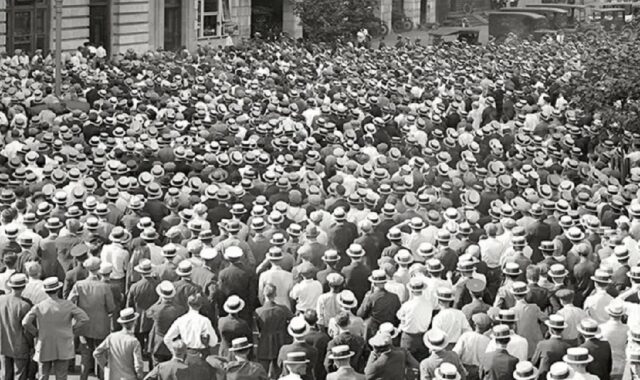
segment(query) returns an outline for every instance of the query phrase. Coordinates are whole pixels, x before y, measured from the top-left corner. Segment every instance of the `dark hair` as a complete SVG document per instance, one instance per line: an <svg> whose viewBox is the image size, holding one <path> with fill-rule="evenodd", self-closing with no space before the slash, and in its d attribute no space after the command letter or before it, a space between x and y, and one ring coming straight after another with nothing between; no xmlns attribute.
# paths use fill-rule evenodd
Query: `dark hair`
<svg viewBox="0 0 640 380"><path fill-rule="evenodd" d="M316 310L311 309L309 309L305 311L304 316L305 321L311 326L315 326L317 322L318 319Z"/></svg>

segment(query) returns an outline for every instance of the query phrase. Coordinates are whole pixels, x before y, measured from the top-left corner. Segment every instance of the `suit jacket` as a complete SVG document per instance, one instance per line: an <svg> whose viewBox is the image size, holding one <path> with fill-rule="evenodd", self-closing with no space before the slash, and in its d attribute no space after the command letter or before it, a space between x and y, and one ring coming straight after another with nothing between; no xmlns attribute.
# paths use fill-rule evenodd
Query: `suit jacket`
<svg viewBox="0 0 640 380"><path fill-rule="evenodd" d="M288 322L293 316L291 311L285 306L274 303L270 301L266 301L263 306L259 307L255 312L255 320L260 334L259 337L256 352L257 359L268 359L272 360L277 358L280 348L285 344L290 343L291 339L287 332Z"/></svg>
<svg viewBox="0 0 640 380"><path fill-rule="evenodd" d="M277 361L278 366L283 369L283 374L287 374L287 370L283 366L283 360L286 359L288 353L293 352L305 352L306 356L310 363L307 366L307 372L303 379L304 380L314 380L314 369L318 360L318 353L317 349L308 343L304 342L295 341L292 343L284 346L280 349Z"/></svg>
<svg viewBox="0 0 640 380"><path fill-rule="evenodd" d="M177 265L172 261L168 261L159 265L153 269L153 273L155 274L159 281L167 281L174 282L179 280L179 276L175 272Z"/></svg>
<svg viewBox="0 0 640 380"><path fill-rule="evenodd" d="M11 294L0 296L0 355L7 356L12 358L23 359L29 358L30 349L32 345L33 337L25 331L22 326L22 321L32 307L31 302L21 297L17 297Z"/></svg>
<svg viewBox="0 0 640 380"><path fill-rule="evenodd" d="M539 342L537 346L531 361L539 369L540 379L546 379L546 375L550 369L551 365L559 361L561 361L567 350L571 345L560 338L552 337L550 338Z"/></svg>
<svg viewBox="0 0 640 380"><path fill-rule="evenodd" d="M518 319L516 333L526 339L528 343L528 358L532 357L539 342L543 340L543 335L540 323L544 316L542 312L535 303L534 304L523 302L516 302L515 306L511 309L515 311L516 316Z"/></svg>
<svg viewBox="0 0 640 380"><path fill-rule="evenodd" d="M76 266L70 270L66 272L64 280L63 293L63 298L67 299L73 287L78 281L86 279L88 277L89 273L81 264Z"/></svg>
<svg viewBox="0 0 640 380"><path fill-rule="evenodd" d="M116 308L112 291L109 285L102 281L96 278L87 278L76 283L73 288L68 298L77 304L80 308L86 312L90 319L91 323L84 326L79 330L79 335L90 338L105 339L110 332L110 319L109 314L113 313Z"/></svg>
<svg viewBox="0 0 640 380"><path fill-rule="evenodd" d="M64 235L56 238L55 242L55 246L57 250L58 256L58 260L62 266L65 271L70 269L72 265L72 258L70 254L71 248L82 243L82 238L78 235ZM41 248L45 243L45 239L41 243Z"/></svg>
<svg viewBox="0 0 640 380"><path fill-rule="evenodd" d="M148 352L155 355L165 355L170 356L171 354L163 341L164 336L170 327L177 318L186 313L187 310L176 304L171 300L168 301L161 299L147 310L145 315L153 321L153 326L149 334Z"/></svg>
<svg viewBox="0 0 640 380"><path fill-rule="evenodd" d="M195 360L195 356L188 356L188 360L182 360L177 358L173 358L166 362L161 363L152 369L150 373L145 376L144 380L186 380L205 379L216 380L216 373L214 368L210 366L207 362L201 359L199 360Z"/></svg>
<svg viewBox="0 0 640 380"><path fill-rule="evenodd" d="M327 353L324 359L324 365L328 372L332 371L335 367L333 361L329 357L332 348L341 345L348 345L350 349L354 354L350 359L350 363L354 370L359 371L363 371L368 357L369 347L363 337L355 335L348 331L346 331L334 337L327 345Z"/></svg>
<svg viewBox="0 0 640 380"><path fill-rule="evenodd" d="M352 290L359 304L361 304L364 297L371 286L368 280L372 270L363 262L353 262L342 269L342 274L345 279L345 288Z"/></svg>
<svg viewBox="0 0 640 380"><path fill-rule="evenodd" d="M197 285L190 281L181 278L181 279L173 283L176 290L175 302L183 307L188 308L188 304L187 303L188 297L195 294L202 293L202 289Z"/></svg>
<svg viewBox="0 0 640 380"><path fill-rule="evenodd" d="M226 380L267 380L268 376L263 366L257 363L250 361L232 361L227 363L225 367L226 375Z"/></svg>
<svg viewBox="0 0 640 380"><path fill-rule="evenodd" d="M504 350L498 350L493 352L487 353L481 366L480 374L482 379L487 380L509 380L513 379L513 373L518 362L517 358L511 355Z"/></svg>
<svg viewBox="0 0 640 380"><path fill-rule="evenodd" d="M318 353L318 359L316 363L314 371L316 379L320 380L326 378L327 371L324 366L323 359L326 355L328 344L331 339L326 333L316 328L314 329L312 328L309 333L305 337L305 341L315 348Z"/></svg>
<svg viewBox="0 0 640 380"><path fill-rule="evenodd" d="M126 305L135 309L140 315L136 323L136 332L141 333L147 333L152 330L153 322L148 316L146 312L148 309L158 301L159 297L155 289L158 283L154 278L143 277L141 280L133 284L129 290L127 297Z"/></svg>
<svg viewBox="0 0 640 380"><path fill-rule="evenodd" d="M550 305L549 300L549 292L546 288L541 287L537 284L529 284L528 287L529 291L524 299L529 303L535 303L542 311L546 311Z"/></svg>
<svg viewBox="0 0 640 380"><path fill-rule="evenodd" d="M107 366L108 369L105 373L105 380L109 380L136 379L141 377L143 373L144 365L142 358L142 349L140 343L136 337L124 330L112 333L94 350L93 355L97 362L103 367Z"/></svg>
<svg viewBox="0 0 640 380"><path fill-rule="evenodd" d="M602 380L609 380L611 376L612 362L612 353L610 344L606 341L594 338L585 341L581 346L588 349L589 353L593 358L594 360L587 365L587 371Z"/></svg>
<svg viewBox="0 0 640 380"><path fill-rule="evenodd" d="M241 264L233 263L219 272L219 285L220 297L218 301L220 311L221 310L225 300L231 295L235 294L241 298L246 302L246 308L239 314L249 321L256 303L257 287L257 279L254 272L247 269Z"/></svg>
<svg viewBox="0 0 640 380"><path fill-rule="evenodd" d="M242 319L232 315L227 315L229 316L221 317L218 321L218 329L221 337L220 341L219 356L226 357L230 359L232 355L230 355L228 350L233 340L240 337L246 337L249 341L253 341L252 331L248 323Z"/></svg>
<svg viewBox="0 0 640 380"><path fill-rule="evenodd" d="M404 376L406 360L405 353L401 350L396 350L392 349L388 351L380 354L372 353L365 368L364 374L367 380L396 380Z"/></svg>
<svg viewBox="0 0 640 380"><path fill-rule="evenodd" d="M327 375L326 380L365 380L365 375L356 372L353 368L349 367L341 367L336 371Z"/></svg>
<svg viewBox="0 0 640 380"><path fill-rule="evenodd" d="M75 357L74 342L74 335L86 324L90 322L89 317L83 310L70 301L61 299L49 298L37 304L30 310L22 321L22 325L31 333L37 337L35 352L33 359L38 362L42 362L60 360L69 360ZM71 325L74 319L75 324Z"/></svg>

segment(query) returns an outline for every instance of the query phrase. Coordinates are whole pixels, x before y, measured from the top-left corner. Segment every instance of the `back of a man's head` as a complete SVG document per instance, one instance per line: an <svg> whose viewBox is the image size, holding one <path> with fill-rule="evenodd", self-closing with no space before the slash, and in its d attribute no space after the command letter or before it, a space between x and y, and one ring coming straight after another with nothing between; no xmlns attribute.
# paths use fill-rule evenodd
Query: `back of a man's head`
<svg viewBox="0 0 640 380"><path fill-rule="evenodd" d="M28 277L31 278L38 278L38 280L41 276L42 269L41 265L37 262L28 262L24 264L25 270L25 271Z"/></svg>

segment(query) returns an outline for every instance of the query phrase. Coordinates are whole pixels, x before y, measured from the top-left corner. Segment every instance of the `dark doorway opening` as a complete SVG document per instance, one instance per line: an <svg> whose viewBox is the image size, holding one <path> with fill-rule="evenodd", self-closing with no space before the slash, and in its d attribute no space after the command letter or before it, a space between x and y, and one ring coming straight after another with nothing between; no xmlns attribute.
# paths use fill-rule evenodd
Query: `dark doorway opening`
<svg viewBox="0 0 640 380"><path fill-rule="evenodd" d="M50 4L49 0L9 0L7 3L7 52L12 54L15 49L20 49L28 53L32 53L37 49L41 49L46 53L49 47L49 32L51 29L50 21L51 17L50 12Z"/></svg>
<svg viewBox="0 0 640 380"><path fill-rule="evenodd" d="M182 41L181 2L180 0L165 0L164 27L164 49L174 51L180 49L182 45Z"/></svg>
<svg viewBox="0 0 640 380"><path fill-rule="evenodd" d="M109 2L108 0L91 0L90 5L89 42L97 47L102 46L108 53L110 50L110 44L111 28Z"/></svg>
<svg viewBox="0 0 640 380"><path fill-rule="evenodd" d="M252 0L251 30L252 36L259 32L263 38L273 37L278 35L282 32L283 20L283 0Z"/></svg>

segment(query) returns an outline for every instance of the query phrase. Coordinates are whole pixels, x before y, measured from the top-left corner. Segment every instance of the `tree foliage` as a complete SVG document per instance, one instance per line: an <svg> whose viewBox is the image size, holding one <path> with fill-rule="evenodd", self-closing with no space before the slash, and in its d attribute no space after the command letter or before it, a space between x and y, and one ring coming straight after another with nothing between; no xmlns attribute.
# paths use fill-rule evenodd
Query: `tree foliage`
<svg viewBox="0 0 640 380"><path fill-rule="evenodd" d="M300 17L306 38L317 41L330 42L340 38L353 38L358 31L363 28L367 28L371 33L375 33L380 24L380 20L376 15L376 10L379 9L379 0L284 0L287 1L296 1L294 12Z"/></svg>

